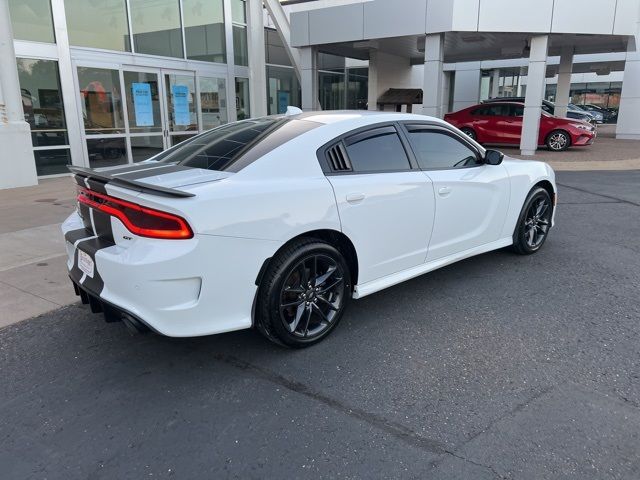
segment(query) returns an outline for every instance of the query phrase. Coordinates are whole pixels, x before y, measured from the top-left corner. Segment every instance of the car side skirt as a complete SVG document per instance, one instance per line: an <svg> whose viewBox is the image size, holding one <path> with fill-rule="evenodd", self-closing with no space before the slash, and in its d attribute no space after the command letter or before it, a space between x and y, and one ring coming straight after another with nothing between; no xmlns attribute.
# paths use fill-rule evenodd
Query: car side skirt
<svg viewBox="0 0 640 480"><path fill-rule="evenodd" d="M359 285L355 286L353 294L353 298L361 298L405 281L464 259L470 257L508 246L513 244L513 238L510 236L461 252L445 257L405 270Z"/></svg>

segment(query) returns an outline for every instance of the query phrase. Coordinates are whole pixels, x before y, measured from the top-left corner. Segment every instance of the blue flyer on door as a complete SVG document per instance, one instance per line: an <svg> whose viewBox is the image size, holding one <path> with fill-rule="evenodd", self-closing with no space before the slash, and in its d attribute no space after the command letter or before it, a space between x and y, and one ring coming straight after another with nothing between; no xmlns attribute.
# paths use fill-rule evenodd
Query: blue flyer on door
<svg viewBox="0 0 640 480"><path fill-rule="evenodd" d="M132 83L132 89L136 126L140 127L145 126L154 126L152 101L150 83Z"/></svg>
<svg viewBox="0 0 640 480"><path fill-rule="evenodd" d="M174 112L174 117L175 125L181 125L183 126L191 124L188 100L189 98L189 91L187 85L172 85L172 92Z"/></svg>

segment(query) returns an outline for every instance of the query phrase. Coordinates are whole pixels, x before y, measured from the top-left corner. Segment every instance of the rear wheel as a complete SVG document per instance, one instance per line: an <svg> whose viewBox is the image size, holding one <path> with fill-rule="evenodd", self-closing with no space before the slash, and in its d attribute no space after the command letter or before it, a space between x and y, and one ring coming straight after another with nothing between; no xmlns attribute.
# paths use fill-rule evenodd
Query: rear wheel
<svg viewBox="0 0 640 480"><path fill-rule="evenodd" d="M463 133L472 139L477 141L477 139L475 131L473 129L466 127L465 127L460 130L463 132Z"/></svg>
<svg viewBox="0 0 640 480"><path fill-rule="evenodd" d="M553 208L551 198L548 192L543 188L539 187L533 189L528 196L525 202L517 225L513 235L513 248L517 253L525 255L531 254L537 252L542 246L546 240L550 228Z"/></svg>
<svg viewBox="0 0 640 480"><path fill-rule="evenodd" d="M546 140L546 144L549 149L553 151L564 151L569 147L571 143L571 139L568 133L561 130L557 130L552 132L548 135Z"/></svg>
<svg viewBox="0 0 640 480"><path fill-rule="evenodd" d="M336 327L344 312L351 293L349 269L343 256L337 249L326 243L313 239L301 239L288 246L276 255L270 263L264 276L258 296L257 315L256 321L258 329L268 338L277 343L291 347L298 348L309 346L322 340Z"/></svg>

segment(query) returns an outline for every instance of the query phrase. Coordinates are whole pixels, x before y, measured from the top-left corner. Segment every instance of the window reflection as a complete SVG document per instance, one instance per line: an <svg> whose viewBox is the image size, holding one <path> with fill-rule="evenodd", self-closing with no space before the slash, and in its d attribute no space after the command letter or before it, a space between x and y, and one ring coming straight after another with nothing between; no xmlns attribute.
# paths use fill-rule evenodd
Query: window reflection
<svg viewBox="0 0 640 480"><path fill-rule="evenodd" d="M124 120L121 91L118 71L114 70L85 67L78 67L78 78L80 89L80 99L83 111L83 119L86 135L124 133Z"/></svg>
<svg viewBox="0 0 640 480"><path fill-rule="evenodd" d="M131 51L125 0L104 0L98 1L76 0L64 0L69 40L71 45L122 51ZM96 28L96 23L89 19L99 19L100 28Z"/></svg>
<svg viewBox="0 0 640 480"><path fill-rule="evenodd" d="M202 129L207 130L228 122L225 82L223 78L199 77L200 97L200 102L202 114Z"/></svg>
<svg viewBox="0 0 640 480"><path fill-rule="evenodd" d="M236 77L235 81L236 91L236 108L237 120L243 120L250 117L249 96L249 80L246 78Z"/></svg>
<svg viewBox="0 0 640 480"><path fill-rule="evenodd" d="M222 0L183 0L183 15L185 35L187 58L197 60L222 63L226 63L226 49L224 25Z"/></svg>
<svg viewBox="0 0 640 480"><path fill-rule="evenodd" d="M15 39L43 42L54 43L55 41L50 0L8 0L9 8L12 25L13 35Z"/></svg>
<svg viewBox="0 0 640 480"><path fill-rule="evenodd" d="M134 45L136 53L141 53L180 58L184 57L180 19L179 0L130 0Z"/></svg>

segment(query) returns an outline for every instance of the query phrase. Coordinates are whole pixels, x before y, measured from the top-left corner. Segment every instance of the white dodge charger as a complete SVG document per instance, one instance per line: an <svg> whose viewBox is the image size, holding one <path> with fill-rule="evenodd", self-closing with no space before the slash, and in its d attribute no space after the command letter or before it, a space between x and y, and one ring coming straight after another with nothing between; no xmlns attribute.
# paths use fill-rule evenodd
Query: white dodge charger
<svg viewBox="0 0 640 480"><path fill-rule="evenodd" d="M130 327L177 337L208 335L256 326L269 340L292 347L305 347L323 339L336 327L351 297L356 299L465 258L507 246L524 255L540 250L553 224L556 190L553 170L544 162L507 159L497 151L484 149L460 131L439 119L411 114L350 111L302 113L266 117L227 124L199 135L136 165L97 170L72 167L78 191L78 209L62 225L67 247L69 274L77 294L96 312L104 312L107 321L122 320Z"/></svg>

